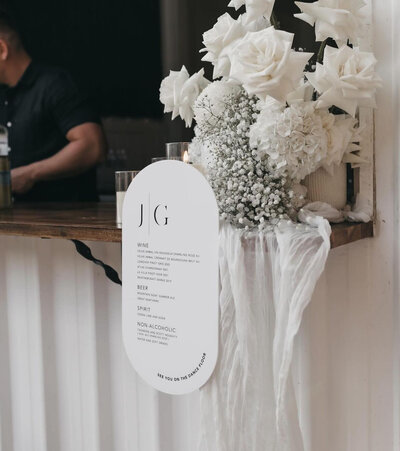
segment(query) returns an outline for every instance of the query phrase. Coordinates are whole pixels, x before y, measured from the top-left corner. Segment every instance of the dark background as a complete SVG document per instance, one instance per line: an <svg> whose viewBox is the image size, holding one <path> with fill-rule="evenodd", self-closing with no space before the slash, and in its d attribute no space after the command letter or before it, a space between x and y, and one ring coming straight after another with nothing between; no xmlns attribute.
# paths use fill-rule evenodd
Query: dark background
<svg viewBox="0 0 400 451"><path fill-rule="evenodd" d="M13 0L0 2L1 6L9 10L15 18L28 50L35 59L60 66L68 69L81 88L89 94L102 116L162 118L162 108L158 99L159 86L163 75L161 38L160 1L168 5L170 0L72 0L67 1L53 0ZM186 59L180 63L185 64L191 73L200 69L203 65L199 51L202 46L202 33L212 27L220 15L227 11L235 16L244 11L244 7L237 14L233 8L227 8L228 0L187 0L186 5L186 16L180 26L184 31L181 44ZM288 31L297 31L295 47L309 48L313 37L313 29L292 16L299 11L292 0L276 0L274 10L282 28ZM211 64L205 63L206 74L211 77ZM179 70L181 65L169 69ZM164 68L164 75L168 72L168 68Z"/></svg>
<svg viewBox="0 0 400 451"><path fill-rule="evenodd" d="M24 39L25 46L35 59L64 67L70 71L76 81L93 99L102 116L156 117L161 118L162 110L158 100L158 91L161 78L161 56L160 15L159 0L68 0L12 0L12 4L4 4L14 15Z"/></svg>

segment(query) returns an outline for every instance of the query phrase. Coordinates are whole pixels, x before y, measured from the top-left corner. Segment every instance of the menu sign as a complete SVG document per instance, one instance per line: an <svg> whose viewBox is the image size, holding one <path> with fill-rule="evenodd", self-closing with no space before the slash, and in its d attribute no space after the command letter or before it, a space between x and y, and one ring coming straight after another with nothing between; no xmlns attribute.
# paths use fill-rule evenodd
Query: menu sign
<svg viewBox="0 0 400 451"><path fill-rule="evenodd" d="M169 394L184 394L194 391L206 383L215 368L218 352L218 301L219 291L218 268L218 209L212 189L202 174L190 165L175 161L164 161L147 166L133 181L125 197L123 213L123 340L129 359L140 376L156 389Z"/></svg>

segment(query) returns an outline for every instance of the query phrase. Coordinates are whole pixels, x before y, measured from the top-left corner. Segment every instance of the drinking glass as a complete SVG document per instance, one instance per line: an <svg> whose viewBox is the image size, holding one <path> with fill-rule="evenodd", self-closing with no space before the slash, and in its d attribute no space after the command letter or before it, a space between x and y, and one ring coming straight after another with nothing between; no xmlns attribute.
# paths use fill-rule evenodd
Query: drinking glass
<svg viewBox="0 0 400 451"><path fill-rule="evenodd" d="M156 157L152 158L151 162L154 163L161 161L168 160L182 161L182 158L180 157L169 157L165 156L163 157Z"/></svg>
<svg viewBox="0 0 400 451"><path fill-rule="evenodd" d="M116 171L115 174L116 199L116 222L119 227L123 226L122 225L122 217L123 205L126 193L132 180L138 175L140 171Z"/></svg>
<svg viewBox="0 0 400 451"><path fill-rule="evenodd" d="M166 143L166 155L169 160L173 157L177 157L182 161L183 161L185 153L188 154L189 148L189 142L175 142L171 143Z"/></svg>

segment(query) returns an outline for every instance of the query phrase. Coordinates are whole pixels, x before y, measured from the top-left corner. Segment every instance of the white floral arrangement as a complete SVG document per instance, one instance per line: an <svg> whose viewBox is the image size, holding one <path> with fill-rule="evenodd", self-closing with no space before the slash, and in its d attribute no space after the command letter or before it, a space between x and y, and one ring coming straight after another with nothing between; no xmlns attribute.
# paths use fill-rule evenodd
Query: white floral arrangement
<svg viewBox="0 0 400 451"><path fill-rule="evenodd" d="M343 162L362 163L359 154L361 137L358 118L359 107L375 108L375 93L381 82L375 71L377 61L372 53L361 51L358 47L366 26L363 0L319 0L312 3L295 2L301 11L296 17L315 27L316 41L322 41L316 65L309 65L314 54L293 49L294 34L279 29L274 13L275 0L232 0L228 5L237 10L245 5L246 12L235 19L228 12L219 17L214 27L203 34L204 54L203 60L213 64L213 83L205 78L203 69L190 77L184 65L180 71L171 71L161 84L160 97L166 112L172 112L172 118L180 116L189 128L195 120L195 137L190 148L190 158L192 162L206 166L208 179L215 192L222 217L234 225L248 229L263 228L282 219L294 219L303 202L304 192L299 184L307 176L320 168L332 172L334 166Z"/></svg>

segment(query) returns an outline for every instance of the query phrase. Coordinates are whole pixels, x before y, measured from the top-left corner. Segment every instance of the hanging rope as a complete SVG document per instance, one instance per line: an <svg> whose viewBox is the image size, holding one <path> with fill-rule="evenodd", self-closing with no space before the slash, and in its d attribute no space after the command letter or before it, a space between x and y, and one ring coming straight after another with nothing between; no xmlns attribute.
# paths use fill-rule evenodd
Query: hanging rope
<svg viewBox="0 0 400 451"><path fill-rule="evenodd" d="M77 251L81 256L99 266L102 267L105 273L106 277L114 283L122 286L122 282L119 277L118 272L110 266L106 264L100 260L95 258L92 253L90 248L82 242L78 240L71 240L74 244Z"/></svg>

